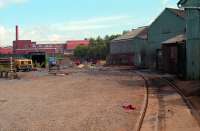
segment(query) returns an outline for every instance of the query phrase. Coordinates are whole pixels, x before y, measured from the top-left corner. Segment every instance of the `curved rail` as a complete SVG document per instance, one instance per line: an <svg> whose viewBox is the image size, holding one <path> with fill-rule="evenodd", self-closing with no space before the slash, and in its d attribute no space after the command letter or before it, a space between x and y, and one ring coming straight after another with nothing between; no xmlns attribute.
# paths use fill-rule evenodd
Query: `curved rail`
<svg viewBox="0 0 200 131"><path fill-rule="evenodd" d="M196 118L200 126L200 121L199 123L200 119L200 115L198 111L196 110L192 104L192 102L188 99L180 88L175 84L166 78L160 78L165 81L173 88L180 94L183 100L189 108L194 117Z"/></svg>
<svg viewBox="0 0 200 131"><path fill-rule="evenodd" d="M143 109L142 109L140 114L141 114L139 119L136 125L135 131L140 131L142 127L144 121L144 117L145 118L149 103L149 89L148 80L141 74L137 72L134 73L138 74L141 78L142 76L142 78L145 82L145 86L146 90L144 102Z"/></svg>
<svg viewBox="0 0 200 131"><path fill-rule="evenodd" d="M143 109L142 109L140 114L141 114L139 119L136 125L135 131L139 131L143 128L142 127L146 114L149 104L149 86L148 81L144 76L144 75L139 72L134 72L144 79L146 88L145 100L144 102ZM180 94L180 95L182 98L185 104L189 107L191 112L193 115L197 120L199 124L200 116L199 112L194 108L190 100L189 100L178 86L166 78L160 77L159 78L159 79L165 82L171 87L176 90L177 93Z"/></svg>

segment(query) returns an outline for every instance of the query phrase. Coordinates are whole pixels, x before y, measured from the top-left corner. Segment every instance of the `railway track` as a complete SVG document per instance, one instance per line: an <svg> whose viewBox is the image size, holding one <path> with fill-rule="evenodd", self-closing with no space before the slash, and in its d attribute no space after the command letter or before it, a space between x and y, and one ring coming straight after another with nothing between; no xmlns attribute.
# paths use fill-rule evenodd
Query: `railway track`
<svg viewBox="0 0 200 131"><path fill-rule="evenodd" d="M145 82L145 89L146 87L145 96L144 102L143 109L142 108L140 115L141 113L138 123L136 125L135 131L140 131L142 127L144 120L147 110L149 101L149 87L148 80L140 73L136 72L136 74L138 74L141 78L142 76L142 78Z"/></svg>
<svg viewBox="0 0 200 131"><path fill-rule="evenodd" d="M134 131L151 131L151 129L149 130L144 129L143 126L145 125L149 118L147 118L149 114L147 113L149 108L153 107L152 106L151 101L152 103L152 94L155 95L153 99L158 99L158 101L157 105L159 105L157 109L156 119L153 123L154 125L154 129L153 127L152 131L162 131L162 130L166 131L169 125L170 124L166 124L168 120L166 120L168 116L168 111L172 111L170 110L172 109L168 110L168 104L165 99L165 97L171 95L171 94L175 94L180 97L181 101L187 106L187 110L189 108L192 113L193 114L197 114L193 108L191 103L184 94L173 82L166 78L161 77L161 76L149 74L147 73L143 74L142 72L135 72L134 70L134 74L135 73L142 78L145 82L145 93L144 104L142 105L142 109L140 113L140 116L137 123L136 124ZM119 70L115 70L111 71L109 69L107 70L103 70L102 73L106 73L107 74L108 72L112 74L120 74L120 72ZM95 72L99 72L99 70L92 70L93 74ZM176 114L176 111L173 112ZM168 90L166 90L166 86ZM190 131L188 130L186 129L186 131ZM130 71L127 72L131 72L131 69ZM180 100L179 103L181 103ZM166 110L167 108L167 112Z"/></svg>
<svg viewBox="0 0 200 131"><path fill-rule="evenodd" d="M136 125L135 131L141 131L144 124L144 121L147 114L147 112L150 107L149 103L150 99L150 94L151 96L153 91L157 96L157 98L159 102L159 106L158 117L156 122L159 122L155 125L158 126L151 130L157 131L166 130L165 128L167 128L166 122L165 118L166 120L165 108L166 104L164 101L164 96L166 95L165 90L163 90L161 86L156 88L152 88L150 85L151 82L151 84L153 83L149 80L157 79L156 80L155 82L159 82L163 84L160 85L164 84L176 92L181 96L181 98L185 104L190 110L193 115L198 120L200 120L200 118L198 112L193 107L191 103L184 94L173 82L166 78L158 76L147 75L140 72L134 72L137 74L141 77L142 77L145 82L146 91L144 103L143 108L140 114L141 114L137 124Z"/></svg>
<svg viewBox="0 0 200 131"><path fill-rule="evenodd" d="M198 122L199 126L200 124L200 115L198 111L194 108L192 103L183 92L176 84L173 84L175 83L171 81L167 78L160 78L164 81L165 81L178 92L181 96L183 100L190 110L191 112Z"/></svg>

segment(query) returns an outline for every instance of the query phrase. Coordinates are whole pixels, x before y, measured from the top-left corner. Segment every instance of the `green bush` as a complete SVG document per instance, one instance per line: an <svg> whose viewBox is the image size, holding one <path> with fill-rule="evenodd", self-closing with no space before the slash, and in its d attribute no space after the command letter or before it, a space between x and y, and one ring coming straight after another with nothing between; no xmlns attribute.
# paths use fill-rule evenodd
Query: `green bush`
<svg viewBox="0 0 200 131"><path fill-rule="evenodd" d="M92 38L90 40L90 44L87 48L87 46L79 46L75 49L74 54L75 58L83 59L86 60L84 59L89 59L106 60L107 55L108 56L110 48L110 42L114 39L120 35L113 35L111 36L106 36L105 38L97 37L96 39Z"/></svg>

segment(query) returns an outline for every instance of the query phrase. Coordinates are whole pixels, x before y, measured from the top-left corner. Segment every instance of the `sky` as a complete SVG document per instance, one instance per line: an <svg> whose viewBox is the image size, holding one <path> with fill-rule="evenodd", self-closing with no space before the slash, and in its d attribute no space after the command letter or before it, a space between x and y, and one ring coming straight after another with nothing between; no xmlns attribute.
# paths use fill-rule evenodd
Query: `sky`
<svg viewBox="0 0 200 131"><path fill-rule="evenodd" d="M177 8L176 4L179 0L0 0L0 46L5 46L12 45L12 42L15 38L15 25L19 25L20 30L19 34L20 34L19 38L29 40L36 41L40 43L47 43L52 41L63 42L69 40L74 40L87 38L100 36L103 37L106 35L118 34L126 30L130 30L137 27L146 26L150 24L166 7Z"/></svg>

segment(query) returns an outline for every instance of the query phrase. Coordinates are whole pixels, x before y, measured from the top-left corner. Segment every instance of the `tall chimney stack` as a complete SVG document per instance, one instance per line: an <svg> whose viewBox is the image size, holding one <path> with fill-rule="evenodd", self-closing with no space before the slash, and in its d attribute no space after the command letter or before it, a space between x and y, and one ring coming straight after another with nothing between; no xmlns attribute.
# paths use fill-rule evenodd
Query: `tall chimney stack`
<svg viewBox="0 0 200 131"><path fill-rule="evenodd" d="M18 25L16 25L16 41L20 40L19 39L19 37L18 34L19 36L18 31Z"/></svg>

